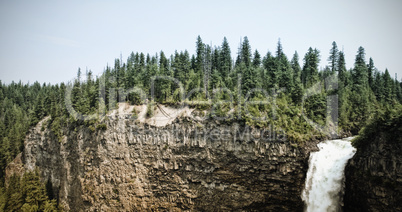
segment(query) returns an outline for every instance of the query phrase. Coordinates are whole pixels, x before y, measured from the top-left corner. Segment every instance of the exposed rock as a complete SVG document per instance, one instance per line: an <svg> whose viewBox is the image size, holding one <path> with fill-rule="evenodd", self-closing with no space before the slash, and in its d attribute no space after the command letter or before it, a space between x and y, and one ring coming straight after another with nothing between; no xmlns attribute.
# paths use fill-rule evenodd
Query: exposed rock
<svg viewBox="0 0 402 212"><path fill-rule="evenodd" d="M378 136L372 138L369 144L359 148L354 156L349 162L345 170L345 186L344 209L346 211L402 211L402 159L401 155L402 151L402 141L400 137L393 140L386 139L382 133L379 133Z"/></svg>
<svg viewBox="0 0 402 212"><path fill-rule="evenodd" d="M309 152L317 148L314 142L302 148L283 139L272 136L270 131L252 128L235 123L219 123L212 121L197 121L188 117L179 117L170 124L162 127L153 126L133 120L129 116L125 119L111 115L106 122L107 130L93 132L87 127L81 126L74 130L67 131L61 143L47 128L43 132L37 127L32 129L27 137L23 154L23 161L26 170L32 170L38 167L43 181L50 180L56 197L66 210L77 211L149 211L153 210L170 211L183 211L192 210L201 211L248 210L281 211L302 211L304 206L300 196L304 183L308 162Z"/></svg>
<svg viewBox="0 0 402 212"><path fill-rule="evenodd" d="M9 184L9 178L14 175L21 176L23 175L25 171L23 162L22 161L22 153L18 154L14 160L8 164L5 170L5 174L6 178L5 179L5 184L7 188Z"/></svg>

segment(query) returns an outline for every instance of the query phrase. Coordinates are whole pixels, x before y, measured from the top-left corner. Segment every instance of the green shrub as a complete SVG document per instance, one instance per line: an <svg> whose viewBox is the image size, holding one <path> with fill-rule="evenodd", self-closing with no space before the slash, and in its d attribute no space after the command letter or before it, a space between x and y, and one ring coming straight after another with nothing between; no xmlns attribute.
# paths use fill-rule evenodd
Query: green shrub
<svg viewBox="0 0 402 212"><path fill-rule="evenodd" d="M384 111L380 110L376 112L376 113L366 126L360 131L358 136L354 139L352 141L353 146L357 148L363 148L380 135L384 135L385 139L390 142L402 142L401 136L402 132L402 106L400 105L392 109L388 107Z"/></svg>
<svg viewBox="0 0 402 212"><path fill-rule="evenodd" d="M152 101L150 101L147 106L146 117L149 118L153 116L154 114L155 107L155 103Z"/></svg>
<svg viewBox="0 0 402 212"><path fill-rule="evenodd" d="M100 123L102 124L98 124L96 128L98 130L105 131L107 129L107 125L104 123Z"/></svg>

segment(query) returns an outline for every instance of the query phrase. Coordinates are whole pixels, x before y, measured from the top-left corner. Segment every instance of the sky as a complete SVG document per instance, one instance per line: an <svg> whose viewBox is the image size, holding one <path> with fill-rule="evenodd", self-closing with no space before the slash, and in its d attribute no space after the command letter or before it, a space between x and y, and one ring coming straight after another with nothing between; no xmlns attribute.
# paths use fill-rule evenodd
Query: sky
<svg viewBox="0 0 402 212"><path fill-rule="evenodd" d="M393 78L397 72L399 81L402 77L401 53L402 49L402 0L339 0L335 1L317 0L271 0L261 1L253 0L245 1L207 0L201 1L179 0L159 1L154 0L142 1L107 1L103 0L91 1L70 1L48 0L29 1L15 0L0 0L0 80L4 83L18 82L31 83L37 81L41 83L57 83L70 81L76 76L79 66L83 71L90 70L96 75L102 73L107 64L113 65L115 58L122 56L125 61L131 52L142 52L154 55L162 50L168 55L173 54L175 50L182 51L187 50L194 55L196 38L200 35L204 43L220 46L225 35L230 45L233 57L235 58L241 37L247 36L253 50L257 49L264 56L268 51L275 52L279 37L285 53L290 59L296 50L303 64L302 58L310 46L321 51L321 67L328 65L329 50L335 40L339 49L345 51L347 68L352 68L359 45L366 49L366 62L371 56L378 70L383 71L387 68Z"/></svg>

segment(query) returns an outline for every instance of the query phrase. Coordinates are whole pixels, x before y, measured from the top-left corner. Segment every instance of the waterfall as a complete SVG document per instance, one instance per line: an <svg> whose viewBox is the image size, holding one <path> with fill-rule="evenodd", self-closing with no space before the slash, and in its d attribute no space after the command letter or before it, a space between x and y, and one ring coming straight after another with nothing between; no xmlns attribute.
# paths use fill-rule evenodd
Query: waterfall
<svg viewBox="0 0 402 212"><path fill-rule="evenodd" d="M302 194L302 198L307 207L306 210L308 212L341 211L344 182L344 170L348 160L355 154L356 149L352 146L350 140L353 138L348 138L343 140L332 140L324 141L318 144L319 150L318 152L314 152L310 154L308 171L307 173L305 187Z"/></svg>

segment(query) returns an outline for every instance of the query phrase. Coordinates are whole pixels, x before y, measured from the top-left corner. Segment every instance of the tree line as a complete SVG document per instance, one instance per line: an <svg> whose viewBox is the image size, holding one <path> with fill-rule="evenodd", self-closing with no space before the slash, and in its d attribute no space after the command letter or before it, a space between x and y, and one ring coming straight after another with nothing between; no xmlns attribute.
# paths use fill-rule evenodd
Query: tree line
<svg viewBox="0 0 402 212"><path fill-rule="evenodd" d="M323 134L308 123L302 114L316 123L323 125L329 121L333 124L338 124L341 131L356 134L369 120L389 107L394 107L402 103L402 83L391 77L388 70L381 71L376 68L371 57L367 62L364 48L360 47L357 52L353 68L347 70L344 52L338 50L336 42L332 43L327 67L320 69L320 50L309 48L303 57L303 64L299 63L299 55L296 51L290 59L283 51L282 43L278 41L276 50L263 55L257 50L253 50L247 37L243 38L239 45L236 58L232 58L232 51L225 37L220 46L212 46L204 43L199 35L195 43L195 53L191 55L186 49L168 56L162 51L154 55L132 52L124 62L121 57L115 60L113 66L107 66L101 76L94 76L90 70L83 72L80 68L74 81L52 85L39 83L27 84L13 82L9 84L0 83L0 181L4 184L4 168L24 149L23 142L28 130L46 116L52 117L45 125L51 131L55 138L61 140L66 130L72 130L77 127L84 126L95 132L104 128L101 117L85 121L70 114L66 105L66 97L71 100L71 105L74 110L82 114L93 114L114 109L117 102L128 102L132 104L145 104L144 95L150 98L154 81L154 95L148 104L157 103L175 105L182 103L183 90L189 100L208 100L216 102L233 98L232 102L226 101L214 107L215 112L206 114L210 117L223 116L233 109L241 116L230 117L228 121L239 121L259 127L275 126L275 129L285 131L289 140L297 142L301 144L310 140L323 138ZM326 109L328 95L338 95L337 101L339 118L336 123ZM246 101L251 100L256 102L266 100L268 96L275 96L275 100L265 104L244 105ZM305 99L304 95L309 89L317 84L324 88ZM326 82L333 75L337 80L336 86L329 88ZM201 109L211 109L210 105L189 105ZM230 96L230 92L241 95ZM257 120L252 117L264 117Z"/></svg>

